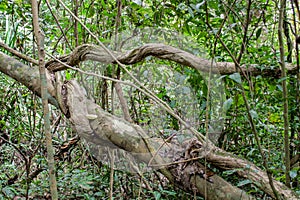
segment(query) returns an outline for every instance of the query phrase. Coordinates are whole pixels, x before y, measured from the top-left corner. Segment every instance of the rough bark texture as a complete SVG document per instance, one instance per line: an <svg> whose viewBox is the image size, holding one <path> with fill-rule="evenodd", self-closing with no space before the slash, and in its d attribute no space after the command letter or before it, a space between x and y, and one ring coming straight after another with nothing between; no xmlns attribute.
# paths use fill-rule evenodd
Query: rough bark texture
<svg viewBox="0 0 300 200"><path fill-rule="evenodd" d="M113 55L118 59L118 61L124 64L134 64L142 61L145 57L150 56L154 56L161 59L165 59L177 62L177 63L197 69L203 72L208 72L211 65L211 61L201 58L182 50L163 44L151 43L152 44L147 44L124 53L112 51ZM76 48L71 54L61 57L60 60L65 63L71 66L75 66L82 61L87 60L91 60L103 63L115 63L114 59L102 48L94 45L85 44ZM275 77L280 77L281 72L279 68L267 68L261 69L259 65L255 64L248 64L246 65L242 65L241 68L247 75L252 76L260 75L264 76ZM234 63L224 62L217 62L212 68L212 72L221 74L222 75L226 75L231 74L236 72L236 68ZM66 69L66 66L61 64L56 61L49 61L46 66L51 71L58 71ZM287 65L286 68L288 73L295 74L297 70L297 67L292 65Z"/></svg>
<svg viewBox="0 0 300 200"><path fill-rule="evenodd" d="M114 116L106 112L99 106L87 99L85 92L75 81L66 82L67 94L67 106L70 112L70 120L79 135L89 143L97 144L99 148L106 146L113 148L120 148L131 154L136 160L145 162L147 164L152 159L151 165L160 166L159 169L163 174L170 178L172 182L180 186L187 191L198 193L203 196L207 195L205 199L254 199L238 188L233 186L220 177L216 175L211 176L209 181L206 177L205 167L197 161L191 162L182 162L186 166L180 165L166 166L162 167L168 159L170 154L173 154L173 150L182 148L183 147L164 144L162 149L163 140L158 138L149 138L144 132L142 128L136 125L129 123L123 119Z"/></svg>
<svg viewBox="0 0 300 200"><path fill-rule="evenodd" d="M166 145L160 138L148 138L141 127L127 122L106 112L87 98L84 89L78 85L77 81L70 81L66 83L54 82L54 80L59 81L59 78L48 76L48 88L51 95L50 102L60 108L69 118L78 134L85 140L96 148L106 147L122 149L126 152L131 154L134 159L148 163L152 160L151 165L160 166L158 170L163 174L172 182L182 188L190 192L195 192L209 199L254 199L240 189L232 185L217 175L211 173L200 163L204 156L209 163L220 169L238 169L237 174L242 177L250 179L255 185L274 198L274 195L268 183L267 174L262 170L246 160L237 157L216 147L211 144L202 144L193 138L185 147L179 146L173 146L177 144ZM6 74L20 82L36 93L40 95L40 85L38 72L38 68L31 68L4 54L0 53L0 71ZM283 184L274 179L275 188L283 199L300 199L294 193ZM177 163L165 166L165 161L168 155L172 154L174 149L179 149L185 148L184 155L180 154L171 161L177 161ZM96 54L89 54L82 55L80 60L89 55L95 56ZM101 59L92 58L100 62ZM190 151L192 149L197 151ZM195 154L190 152L197 152Z"/></svg>
<svg viewBox="0 0 300 200"><path fill-rule="evenodd" d="M41 96L41 86L39 76L39 71L37 67L30 67L20 62L19 61L0 52L0 71L21 83L31 90L32 91L40 96ZM49 99L50 103L58 107L58 104L55 98L54 99L56 92L54 85L50 80L51 80L50 75L51 74L47 73L47 77L48 85L47 83L48 88L48 92L50 95Z"/></svg>

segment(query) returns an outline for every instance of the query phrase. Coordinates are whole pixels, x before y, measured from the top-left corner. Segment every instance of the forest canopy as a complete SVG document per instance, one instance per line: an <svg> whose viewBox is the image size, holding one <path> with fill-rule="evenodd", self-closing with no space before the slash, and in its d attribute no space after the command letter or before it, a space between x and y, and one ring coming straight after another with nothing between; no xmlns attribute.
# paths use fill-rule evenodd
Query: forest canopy
<svg viewBox="0 0 300 200"><path fill-rule="evenodd" d="M106 0L76 1L13 1L0 1L0 80L1 84L0 119L0 191L0 199L225 199L300 199L300 122L299 29L300 14L298 1L251 1L139 1Z"/></svg>

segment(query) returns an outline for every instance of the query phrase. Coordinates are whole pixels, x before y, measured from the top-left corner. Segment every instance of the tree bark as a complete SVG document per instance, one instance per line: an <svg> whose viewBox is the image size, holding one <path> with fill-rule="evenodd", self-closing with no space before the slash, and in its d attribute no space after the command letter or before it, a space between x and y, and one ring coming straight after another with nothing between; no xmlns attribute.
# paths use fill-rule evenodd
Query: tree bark
<svg viewBox="0 0 300 200"><path fill-rule="evenodd" d="M161 59L165 59L173 61L183 65L191 67L198 70L202 72L209 72L211 61L203 58L198 57L192 54L187 52L167 45L156 43L149 43L124 53L113 51L111 51L116 58L117 58L119 62L127 65L137 63L141 61L148 56L153 56ZM62 62L71 66L75 66L82 61L87 60L91 60L103 63L115 63L114 59L103 49L99 46L92 45L88 44L84 44L76 48L71 54L63 56L59 58ZM280 77L281 73L281 68L275 68L265 67L263 68L256 64L245 64L240 67L248 76L256 76L258 75L270 77ZM212 73L217 73L221 75L227 75L232 74L236 72L236 68L234 63L226 62L217 62L212 68ZM56 61L52 60L46 64L47 69L51 71L56 71L65 70L67 67ZM296 74L297 70L297 66L289 64L287 64L286 69L289 74Z"/></svg>
<svg viewBox="0 0 300 200"><path fill-rule="evenodd" d="M87 98L84 89L78 85L77 81L70 81L63 84L58 77L55 79L48 74L48 91L51 96L49 100L54 105L62 110L62 112L68 116L79 136L96 149L100 150L103 147L108 147L114 149L121 149L129 154L136 161L141 162L145 162L149 167L153 166L168 178L173 183L189 192L196 193L208 199L254 199L238 188L229 183L216 174L207 173L207 168L202 163L204 158L213 166L219 169L236 169L237 173L240 177L249 179L258 187L266 193L273 197L274 195L269 185L266 172L265 172L248 161L237 157L214 146L209 142L205 144L201 143L194 138L190 139L185 145L167 144L160 138L149 138L140 126L135 125L114 116L104 111L97 105ZM0 52L0 71L17 80L39 95L41 90L37 67L29 67L6 55ZM296 194L279 181L274 180L275 188L283 199L299 199ZM167 158L174 154L174 149L185 149L181 153L177 154L169 161ZM197 154L193 155L191 150L196 150ZM96 155L98 151L94 151Z"/></svg>

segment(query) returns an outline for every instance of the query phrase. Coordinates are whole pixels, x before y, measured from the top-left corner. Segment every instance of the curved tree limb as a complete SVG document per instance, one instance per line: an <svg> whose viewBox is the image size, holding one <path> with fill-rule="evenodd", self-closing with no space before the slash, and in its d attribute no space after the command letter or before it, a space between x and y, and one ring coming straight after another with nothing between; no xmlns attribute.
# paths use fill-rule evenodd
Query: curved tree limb
<svg viewBox="0 0 300 200"><path fill-rule="evenodd" d="M150 43L126 52L124 53L113 51L111 51L120 63L127 64L134 64L139 62L143 60L148 56L153 56L161 59L165 59L173 61L183 65L191 67L199 70L203 72L208 72L211 65L211 61L206 59L200 58L192 54L182 50L166 45L158 43ZM75 49L71 54L63 56L59 59L69 65L72 66L78 65L81 61L90 60L108 64L111 63L115 63L114 59L103 49L99 46L87 44L83 44ZM258 64L251 64L247 65L242 65L241 68L247 74L255 76L258 75L266 76L279 77L281 72L279 68L272 69L268 68L260 69ZM218 73L222 75L226 75L231 74L236 72L235 65L234 63L226 62L217 62L215 66L213 66L212 73ZM64 70L67 68L53 59L46 64L47 69L51 71L59 71ZM293 65L287 65L286 68L289 74L296 74L297 67Z"/></svg>
<svg viewBox="0 0 300 200"><path fill-rule="evenodd" d="M106 112L86 97L85 91L80 87L76 81L71 81L65 84L67 91L67 106L70 111L70 120L74 126L79 135L91 144L97 144L97 147L108 146L111 148L117 148L122 149L131 154L135 159L147 163L151 160L153 162L149 165L161 166L159 169L161 173L165 175L169 180L187 191L199 193L203 196L207 195L206 199L255 199L241 190L227 182L219 176L215 175L212 176L213 183L208 182L204 177L206 172L202 171L206 168L199 163L196 168L192 164L192 163L183 168L179 165L171 166L162 166L169 157L168 153L172 153L172 149L176 149L181 148L176 146L171 148L171 145L163 145L164 148L159 150L159 148L163 142L163 140L159 138L149 138L140 126L129 123L125 120L114 116ZM207 188L207 193L205 193L204 184ZM154 156L154 155L158 151L160 152Z"/></svg>

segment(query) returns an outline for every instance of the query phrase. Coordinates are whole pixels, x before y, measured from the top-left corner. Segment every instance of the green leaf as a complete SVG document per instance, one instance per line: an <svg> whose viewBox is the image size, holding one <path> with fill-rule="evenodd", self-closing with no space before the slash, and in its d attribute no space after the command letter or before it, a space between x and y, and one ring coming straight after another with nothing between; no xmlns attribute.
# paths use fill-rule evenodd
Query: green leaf
<svg viewBox="0 0 300 200"><path fill-rule="evenodd" d="M196 4L196 8L197 8L199 12L200 10L199 9L203 4L204 6L205 1L201 1L203 2Z"/></svg>
<svg viewBox="0 0 300 200"><path fill-rule="evenodd" d="M156 200L160 199L161 195L161 193L157 191L155 191L153 192Z"/></svg>
<svg viewBox="0 0 300 200"><path fill-rule="evenodd" d="M239 73L235 73L230 75L229 74L229 78L240 84L242 83L240 74Z"/></svg>
<svg viewBox="0 0 300 200"><path fill-rule="evenodd" d="M90 18L92 18L95 14L95 10L93 6L91 6L88 11L87 17Z"/></svg>
<svg viewBox="0 0 300 200"><path fill-rule="evenodd" d="M0 11L2 12L7 10L7 2L2 1L4 2L2 2L1 0L0 5Z"/></svg>
<svg viewBox="0 0 300 200"><path fill-rule="evenodd" d="M66 80L71 80L71 74L67 71L66 70L66 75L65 76Z"/></svg>
<svg viewBox="0 0 300 200"><path fill-rule="evenodd" d="M232 170L228 170L223 172L224 175L231 175L238 171L238 169L234 169Z"/></svg>
<svg viewBox="0 0 300 200"><path fill-rule="evenodd" d="M233 100L234 99L230 98L228 99L224 102L223 107L224 112L227 112L231 106L233 102Z"/></svg>
<svg viewBox="0 0 300 200"><path fill-rule="evenodd" d="M283 77L281 78L277 81L278 83L282 82L282 81L287 79L287 77Z"/></svg>
<svg viewBox="0 0 300 200"><path fill-rule="evenodd" d="M290 177L293 179L297 177L297 170L291 170L289 173Z"/></svg>
<svg viewBox="0 0 300 200"><path fill-rule="evenodd" d="M194 14L192 9L189 7L188 6L188 11L192 18L194 18Z"/></svg>
<svg viewBox="0 0 300 200"><path fill-rule="evenodd" d="M256 111L254 110L250 110L250 113L253 119L259 118L258 117L258 115Z"/></svg>
<svg viewBox="0 0 300 200"><path fill-rule="evenodd" d="M258 39L260 37L262 30L261 26L256 32L256 39Z"/></svg>
<svg viewBox="0 0 300 200"><path fill-rule="evenodd" d="M142 1L140 0L133 0L132 2L140 6L142 6Z"/></svg>
<svg viewBox="0 0 300 200"><path fill-rule="evenodd" d="M237 184L238 187L246 185L250 183L252 183L252 181L248 179L241 181Z"/></svg>
<svg viewBox="0 0 300 200"><path fill-rule="evenodd" d="M16 196L14 195L19 193L15 190L15 188L7 186L8 187L4 187L2 190L3 193L7 196L12 198L14 196Z"/></svg>
<svg viewBox="0 0 300 200"><path fill-rule="evenodd" d="M278 89L282 92L283 90L282 86L277 84L278 85L276 85Z"/></svg>

